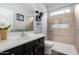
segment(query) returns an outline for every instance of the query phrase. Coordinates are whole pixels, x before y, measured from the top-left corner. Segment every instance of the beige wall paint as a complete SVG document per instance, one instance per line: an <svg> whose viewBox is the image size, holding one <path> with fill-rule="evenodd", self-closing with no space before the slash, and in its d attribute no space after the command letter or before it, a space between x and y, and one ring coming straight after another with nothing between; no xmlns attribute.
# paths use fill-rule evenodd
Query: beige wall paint
<svg viewBox="0 0 79 59"><path fill-rule="evenodd" d="M74 12L70 12L72 13L60 15L52 17L49 17L48 20L48 39L54 41L63 42L64 43L73 44L74 43L75 35L75 16ZM54 29L56 30L50 29L50 27L51 25L57 23L64 23L62 22L67 22L69 24L69 28L61 29ZM73 11L73 8L70 10Z"/></svg>

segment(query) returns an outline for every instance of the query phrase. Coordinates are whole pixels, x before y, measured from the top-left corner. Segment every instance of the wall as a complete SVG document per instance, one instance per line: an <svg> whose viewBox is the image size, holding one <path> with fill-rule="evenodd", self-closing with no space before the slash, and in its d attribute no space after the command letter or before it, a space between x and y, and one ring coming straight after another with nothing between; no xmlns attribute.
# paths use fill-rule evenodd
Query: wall
<svg viewBox="0 0 79 59"><path fill-rule="evenodd" d="M63 7L68 6L73 4L75 3L48 3L47 5L46 3L47 9L48 11L55 10L56 10Z"/></svg>
<svg viewBox="0 0 79 59"><path fill-rule="evenodd" d="M78 3L75 7L75 14L76 26L76 36L75 34L76 38L75 40L74 38L74 44L79 54L79 5Z"/></svg>
<svg viewBox="0 0 79 59"><path fill-rule="evenodd" d="M54 16L52 17L51 15L51 18L49 14L48 17L49 15L48 22L48 39L54 41L56 41L64 43L73 44L74 43L75 35L75 17L74 10L74 6L69 6L71 7L66 7L59 10L70 8L71 9L71 13L65 14ZM55 23L60 23L61 22L67 22L69 24L69 28L59 29L51 29L51 27L50 26ZM57 9L57 11L58 11L58 10Z"/></svg>
<svg viewBox="0 0 79 59"><path fill-rule="evenodd" d="M28 4L18 3L0 3L0 7L2 7L10 10L13 11L13 22L14 20L13 27L15 29L26 29L25 26L25 20L28 16L32 16L32 12L31 8L33 8L29 5L31 4L26 3ZM16 13L18 13L23 14L25 18L24 17L24 21L17 21L16 18Z"/></svg>
<svg viewBox="0 0 79 59"><path fill-rule="evenodd" d="M34 10L37 10L44 13L42 19L42 27L41 28L37 28L39 27L34 24L34 30L36 31L40 31L42 28L42 33L43 33L46 35L45 39L47 39L47 10L45 6L43 6L45 5L41 3L39 4L30 4L32 5ZM34 15L34 17L35 17L35 16Z"/></svg>

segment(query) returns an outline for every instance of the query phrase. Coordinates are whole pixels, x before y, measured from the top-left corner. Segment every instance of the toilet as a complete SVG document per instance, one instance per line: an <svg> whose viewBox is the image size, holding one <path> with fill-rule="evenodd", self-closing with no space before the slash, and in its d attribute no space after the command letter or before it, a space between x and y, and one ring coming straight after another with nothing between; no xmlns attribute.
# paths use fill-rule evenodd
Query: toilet
<svg viewBox="0 0 79 59"><path fill-rule="evenodd" d="M44 53L47 55L51 55L52 54L51 50L52 52L53 42L49 40L45 40L44 44L45 42L45 49Z"/></svg>

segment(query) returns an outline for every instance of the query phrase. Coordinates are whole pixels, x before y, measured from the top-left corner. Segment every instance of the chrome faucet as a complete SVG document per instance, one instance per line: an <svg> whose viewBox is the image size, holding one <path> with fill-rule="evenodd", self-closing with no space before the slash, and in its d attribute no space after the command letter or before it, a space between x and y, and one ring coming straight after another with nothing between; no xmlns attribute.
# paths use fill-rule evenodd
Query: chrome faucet
<svg viewBox="0 0 79 59"><path fill-rule="evenodd" d="M21 32L21 37L25 36L25 33L23 32Z"/></svg>

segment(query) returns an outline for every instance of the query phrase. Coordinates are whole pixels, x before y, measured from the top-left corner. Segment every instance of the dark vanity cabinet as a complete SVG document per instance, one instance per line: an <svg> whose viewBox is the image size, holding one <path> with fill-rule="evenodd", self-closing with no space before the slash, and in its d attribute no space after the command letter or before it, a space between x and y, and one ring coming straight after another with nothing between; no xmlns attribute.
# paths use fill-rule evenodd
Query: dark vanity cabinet
<svg viewBox="0 0 79 59"><path fill-rule="evenodd" d="M24 47L25 50L23 51L25 51L24 54L29 55L29 54L32 55L44 55L44 37L40 38L36 40L26 43Z"/></svg>
<svg viewBox="0 0 79 59"><path fill-rule="evenodd" d="M42 44L40 45L35 48L34 49L34 55L44 55L44 48Z"/></svg>
<svg viewBox="0 0 79 59"><path fill-rule="evenodd" d="M8 50L1 53L0 54L1 55L44 55L44 37L37 39L24 44L16 47Z"/></svg>
<svg viewBox="0 0 79 59"><path fill-rule="evenodd" d="M20 45L20 46L10 49L1 53L0 54L1 55L23 55L24 54L23 50L24 51L23 47L24 49L23 45Z"/></svg>
<svg viewBox="0 0 79 59"><path fill-rule="evenodd" d="M24 54L23 45L16 47L10 50L11 54L16 55L23 55Z"/></svg>
<svg viewBox="0 0 79 59"><path fill-rule="evenodd" d="M44 38L40 38L39 40L39 44L34 48L34 55L44 55Z"/></svg>
<svg viewBox="0 0 79 59"><path fill-rule="evenodd" d="M33 41L29 42L25 44L24 45L24 54L27 55L33 55Z"/></svg>

